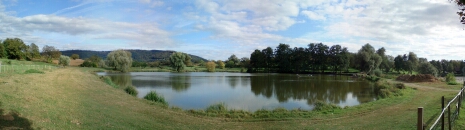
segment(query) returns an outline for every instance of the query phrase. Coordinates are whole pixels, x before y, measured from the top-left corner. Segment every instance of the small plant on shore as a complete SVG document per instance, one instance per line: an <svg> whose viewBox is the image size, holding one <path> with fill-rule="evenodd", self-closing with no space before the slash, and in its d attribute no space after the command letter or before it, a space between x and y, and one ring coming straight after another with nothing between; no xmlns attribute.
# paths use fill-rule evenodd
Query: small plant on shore
<svg viewBox="0 0 465 130"><path fill-rule="evenodd" d="M370 81L376 82L381 79L380 78L380 77L369 75L371 76L367 76L366 79Z"/></svg>
<svg viewBox="0 0 465 130"><path fill-rule="evenodd" d="M227 112L228 111L226 105L223 103L216 103L218 104L214 104L207 107L206 112L210 112L219 113Z"/></svg>
<svg viewBox="0 0 465 130"><path fill-rule="evenodd" d="M446 81L448 85L457 85L460 83L457 83L455 77L453 73L448 73L446 76Z"/></svg>
<svg viewBox="0 0 465 130"><path fill-rule="evenodd" d="M133 96L137 96L138 92L136 88L133 86L128 86L124 89L125 91L125 92Z"/></svg>
<svg viewBox="0 0 465 130"><path fill-rule="evenodd" d="M401 89L405 89L406 88L404 84L402 83L391 84L391 83L384 81L379 81L375 83L376 92L380 98L386 98L392 96L402 96Z"/></svg>
<svg viewBox="0 0 465 130"><path fill-rule="evenodd" d="M101 79L106 83L111 86L115 88L119 88L119 86L114 83L113 82L109 76L101 76L100 79Z"/></svg>
<svg viewBox="0 0 465 130"><path fill-rule="evenodd" d="M45 72L34 69L28 69L30 70L26 70L25 73L26 74L34 73L45 74L43 73Z"/></svg>
<svg viewBox="0 0 465 130"><path fill-rule="evenodd" d="M315 106L313 110L316 111L333 111L338 109L342 109L342 108L336 105L331 103L327 103L323 101L316 101L315 105L314 103Z"/></svg>
<svg viewBox="0 0 465 130"><path fill-rule="evenodd" d="M165 101L164 97L161 97L163 96L157 94L155 91L153 91L149 92L145 97L144 95L144 99L149 100L154 102L158 102L164 104L164 105L168 105L168 102Z"/></svg>

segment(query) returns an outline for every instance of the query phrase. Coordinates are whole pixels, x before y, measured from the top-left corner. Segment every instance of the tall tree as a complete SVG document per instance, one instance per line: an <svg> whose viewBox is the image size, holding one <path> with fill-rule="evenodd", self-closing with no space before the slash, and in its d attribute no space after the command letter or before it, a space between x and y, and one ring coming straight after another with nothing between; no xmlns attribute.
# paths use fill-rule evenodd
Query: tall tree
<svg viewBox="0 0 465 130"><path fill-rule="evenodd" d="M184 71L184 69L186 66L190 61L190 56L189 56L185 53L179 52L175 52L170 56L170 60L169 58L172 67L178 72Z"/></svg>
<svg viewBox="0 0 465 130"><path fill-rule="evenodd" d="M240 59L240 63L241 67L245 68L249 68L250 64L250 59L246 57L244 57Z"/></svg>
<svg viewBox="0 0 465 130"><path fill-rule="evenodd" d="M35 43L31 43L29 47L29 50L31 58L34 59L40 58L40 55L39 48Z"/></svg>
<svg viewBox="0 0 465 130"><path fill-rule="evenodd" d="M1 39L0 41L0 58L7 58L7 54L6 53L4 44L3 43Z"/></svg>
<svg viewBox="0 0 465 130"><path fill-rule="evenodd" d="M237 55L232 54L228 59L228 61L232 61L234 65L238 65L240 62L240 60L235 56Z"/></svg>
<svg viewBox="0 0 465 130"><path fill-rule="evenodd" d="M275 51L275 60L276 64L278 67L278 72L290 72L291 70L291 60L290 62L291 54L292 51L289 45L287 44L280 43L277 47Z"/></svg>
<svg viewBox="0 0 465 130"><path fill-rule="evenodd" d="M402 71L404 67L404 61L401 55L398 55L398 56L394 58L394 63L395 67L394 67L397 72L400 73L400 71Z"/></svg>
<svg viewBox="0 0 465 130"><path fill-rule="evenodd" d="M47 60L51 61L52 59L56 59L60 57L61 56L61 52L59 50L52 46L45 45L42 50L42 54L46 59L47 57Z"/></svg>
<svg viewBox="0 0 465 130"><path fill-rule="evenodd" d="M14 39L8 38L7 39L3 41L3 45L5 46L5 50L7 55L9 59L24 59L26 55L27 46L24 43L21 39L17 38L12 38Z"/></svg>
<svg viewBox="0 0 465 130"><path fill-rule="evenodd" d="M107 60L109 64L110 67L114 67L116 70L120 70L122 72L128 72L130 68L132 65L133 60L132 59L132 55L129 51L121 50L117 50L110 52L107 56Z"/></svg>
<svg viewBox="0 0 465 130"><path fill-rule="evenodd" d="M255 72L260 70L258 69L265 67L264 63L265 59L265 58L264 54L259 50L257 49L251 54L250 59L250 66L248 70L248 72Z"/></svg>
<svg viewBox="0 0 465 130"><path fill-rule="evenodd" d="M418 66L419 60L417 56L414 52L409 52L408 58L409 66L409 70L410 74L414 73L412 72L416 70Z"/></svg>
<svg viewBox="0 0 465 130"><path fill-rule="evenodd" d="M357 53L360 66L360 68L359 69L368 73L371 73L372 71L373 70L378 69L380 64L381 64L382 60L381 56L375 53L375 49L369 44L368 43L363 46L362 47Z"/></svg>
<svg viewBox="0 0 465 130"><path fill-rule="evenodd" d="M264 57L264 65L265 71L270 72L271 68L272 70L274 66L274 58L275 60L273 50L271 47L267 47L267 48L262 50L262 53Z"/></svg>

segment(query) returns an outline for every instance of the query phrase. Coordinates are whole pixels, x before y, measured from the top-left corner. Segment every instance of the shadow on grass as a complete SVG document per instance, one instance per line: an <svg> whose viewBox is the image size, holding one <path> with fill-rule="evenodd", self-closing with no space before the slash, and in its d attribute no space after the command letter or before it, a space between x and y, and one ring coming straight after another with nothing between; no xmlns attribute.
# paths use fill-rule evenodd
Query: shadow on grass
<svg viewBox="0 0 465 130"><path fill-rule="evenodd" d="M24 129L29 130L34 129L30 126L32 126L32 122L27 119L28 118L20 117L18 113L19 112L9 112L8 114L4 114L4 110L2 109L0 109L0 129ZM1 106L1 101L0 104Z"/></svg>

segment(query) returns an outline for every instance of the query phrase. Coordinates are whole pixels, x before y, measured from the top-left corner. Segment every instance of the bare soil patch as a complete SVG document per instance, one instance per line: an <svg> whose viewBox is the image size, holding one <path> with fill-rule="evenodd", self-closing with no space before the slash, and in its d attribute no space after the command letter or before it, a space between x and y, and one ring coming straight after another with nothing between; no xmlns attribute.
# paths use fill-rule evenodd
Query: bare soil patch
<svg viewBox="0 0 465 130"><path fill-rule="evenodd" d="M77 66L81 65L84 61L83 59L79 59L73 60L71 58L69 66ZM57 60L53 60L52 62L53 64L57 64L60 62Z"/></svg>
<svg viewBox="0 0 465 130"><path fill-rule="evenodd" d="M438 80L437 78L430 74L419 74L415 75L401 75L396 78L396 80L400 81L409 82L437 82Z"/></svg>

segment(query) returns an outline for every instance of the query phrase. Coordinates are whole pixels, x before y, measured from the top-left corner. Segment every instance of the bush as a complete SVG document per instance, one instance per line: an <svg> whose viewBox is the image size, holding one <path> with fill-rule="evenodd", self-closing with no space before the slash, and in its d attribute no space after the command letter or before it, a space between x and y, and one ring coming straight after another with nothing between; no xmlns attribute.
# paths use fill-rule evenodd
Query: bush
<svg viewBox="0 0 465 130"><path fill-rule="evenodd" d="M206 67L208 72L214 72L215 70L215 66L217 65L213 62L211 61L206 63Z"/></svg>
<svg viewBox="0 0 465 130"><path fill-rule="evenodd" d="M100 78L106 83L111 86L115 88L119 88L119 86L114 83L113 82L109 76L101 76Z"/></svg>
<svg viewBox="0 0 465 130"><path fill-rule="evenodd" d="M149 92L145 97L144 95L144 99L155 102L157 102L161 103L165 105L169 105L168 104L165 100L164 97L163 97L159 95L154 91Z"/></svg>
<svg viewBox="0 0 465 130"><path fill-rule="evenodd" d="M378 69L374 70L373 72L377 77L381 77L382 75L382 71Z"/></svg>
<svg viewBox="0 0 465 130"><path fill-rule="evenodd" d="M128 86L124 89L125 91L125 92L133 96L137 96L138 92L136 88L133 86Z"/></svg>
<svg viewBox="0 0 465 130"><path fill-rule="evenodd" d="M456 81L455 77L453 73L448 73L446 76L446 82L456 82Z"/></svg>
<svg viewBox="0 0 465 130"><path fill-rule="evenodd" d="M68 66L70 62L70 58L68 56L62 55L61 55L59 59L59 65Z"/></svg>
<svg viewBox="0 0 465 130"><path fill-rule="evenodd" d="M391 96L402 96L401 89L405 89L407 87L402 83L400 83L392 84L388 82L384 81L379 81L375 83L375 91L381 99L382 98L386 98Z"/></svg>
<svg viewBox="0 0 465 130"><path fill-rule="evenodd" d="M377 82L379 79L380 81L380 78L376 76L367 76L366 79L370 81Z"/></svg>
<svg viewBox="0 0 465 130"><path fill-rule="evenodd" d="M79 55L77 54L72 54L70 58L72 58L74 60L79 59Z"/></svg>
<svg viewBox="0 0 465 130"><path fill-rule="evenodd" d="M331 103L327 103L323 101L316 101L314 109L316 111L330 111L336 109L340 109L342 108L336 105Z"/></svg>
<svg viewBox="0 0 465 130"><path fill-rule="evenodd" d="M220 113L227 112L227 109L225 104L223 103L219 103L211 105L206 108L206 112Z"/></svg>
<svg viewBox="0 0 465 130"><path fill-rule="evenodd" d="M45 74L43 73L45 72L34 69L28 69L30 70L26 70L25 73L25 74L36 73Z"/></svg>
<svg viewBox="0 0 465 130"><path fill-rule="evenodd" d="M459 83L455 82L447 82L448 85L459 85Z"/></svg>

